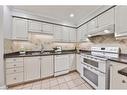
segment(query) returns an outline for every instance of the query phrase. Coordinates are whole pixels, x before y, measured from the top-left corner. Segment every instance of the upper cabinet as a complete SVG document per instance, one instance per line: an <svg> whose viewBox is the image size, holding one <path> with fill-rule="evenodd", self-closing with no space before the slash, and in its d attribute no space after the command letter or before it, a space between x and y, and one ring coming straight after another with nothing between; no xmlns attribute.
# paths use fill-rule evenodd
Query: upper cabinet
<svg viewBox="0 0 127 95"><path fill-rule="evenodd" d="M127 36L127 21L126 23L127 17L127 6L116 6L115 9L115 37L122 37Z"/></svg>
<svg viewBox="0 0 127 95"><path fill-rule="evenodd" d="M31 32L36 32L34 33L38 32L41 33L42 31L42 23L37 21L29 20L28 23L29 26L28 31Z"/></svg>
<svg viewBox="0 0 127 95"><path fill-rule="evenodd" d="M48 34L53 34L53 24L46 23L42 23L42 32Z"/></svg>
<svg viewBox="0 0 127 95"><path fill-rule="evenodd" d="M29 26L28 30L29 28L29 32L39 33L50 34L50 35L53 34L53 24L45 23L37 21L29 20L28 24Z"/></svg>
<svg viewBox="0 0 127 95"><path fill-rule="evenodd" d="M96 18L92 19L91 21L89 21L87 25L88 29L88 33L91 34L97 31L98 25L98 18Z"/></svg>
<svg viewBox="0 0 127 95"><path fill-rule="evenodd" d="M76 29L68 27L63 27L62 36L62 41L65 42L76 42Z"/></svg>
<svg viewBox="0 0 127 95"><path fill-rule="evenodd" d="M74 28L69 28L69 42L76 42L76 29Z"/></svg>
<svg viewBox="0 0 127 95"><path fill-rule="evenodd" d="M109 10L99 16L98 17L98 31L97 29L98 34L96 32L96 35L102 35L113 33L115 32L115 20L114 22L115 17L114 12L114 8L113 8Z"/></svg>
<svg viewBox="0 0 127 95"><path fill-rule="evenodd" d="M111 9L104 13L99 16L98 17L98 27L104 27L109 25L113 25L114 23L114 9L115 8Z"/></svg>
<svg viewBox="0 0 127 95"><path fill-rule="evenodd" d="M27 19L18 18L14 17L13 20L12 25L13 23L12 37L13 40L28 40L28 28Z"/></svg>
<svg viewBox="0 0 127 95"><path fill-rule="evenodd" d="M69 42L69 28L67 27L63 27L62 36L62 42Z"/></svg>
<svg viewBox="0 0 127 95"><path fill-rule="evenodd" d="M54 31L53 35L54 37L54 41L61 41L62 39L62 30L63 32L62 26L54 25Z"/></svg>
<svg viewBox="0 0 127 95"><path fill-rule="evenodd" d="M54 41L61 42L76 42L76 29L74 28L66 27L64 26L54 25L54 34L53 32L54 37Z"/></svg>
<svg viewBox="0 0 127 95"><path fill-rule="evenodd" d="M88 37L99 35L104 35L108 33L109 34L110 33L114 33L114 25L115 27L114 23L115 25L114 17L115 19L114 10L116 9L113 8L96 17L88 22L82 26L78 28L78 37L77 37L79 42L80 41L83 39L83 40L87 38ZM86 31L87 32L82 32L82 31Z"/></svg>
<svg viewBox="0 0 127 95"><path fill-rule="evenodd" d="M77 35L77 42L80 42L88 40L87 39L88 32L87 29L87 24L84 24L84 25L78 28Z"/></svg>

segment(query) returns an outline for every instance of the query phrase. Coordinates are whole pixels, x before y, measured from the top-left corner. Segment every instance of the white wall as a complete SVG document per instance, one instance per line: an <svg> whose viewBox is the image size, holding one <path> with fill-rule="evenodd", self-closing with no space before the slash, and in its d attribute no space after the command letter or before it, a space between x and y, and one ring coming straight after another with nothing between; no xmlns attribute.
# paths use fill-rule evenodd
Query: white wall
<svg viewBox="0 0 127 95"><path fill-rule="evenodd" d="M12 20L11 11L11 7L5 6L3 7L4 13L3 14L4 16L3 20L4 18L4 38L7 39L11 39L11 35L12 31L11 33L12 29Z"/></svg>
<svg viewBox="0 0 127 95"><path fill-rule="evenodd" d="M3 30L4 32L3 23L3 6L0 6L0 88L4 86L4 68L3 55Z"/></svg>

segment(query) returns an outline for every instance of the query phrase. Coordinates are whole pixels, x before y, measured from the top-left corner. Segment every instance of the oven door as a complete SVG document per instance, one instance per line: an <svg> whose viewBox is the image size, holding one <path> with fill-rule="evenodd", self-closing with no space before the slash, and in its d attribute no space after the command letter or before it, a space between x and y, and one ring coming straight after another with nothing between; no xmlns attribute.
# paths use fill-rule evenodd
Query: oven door
<svg viewBox="0 0 127 95"><path fill-rule="evenodd" d="M93 88L98 89L105 89L105 74L101 73L95 69L90 67L90 66L87 65L82 63L81 66L82 71L81 72L81 77L89 83Z"/></svg>
<svg viewBox="0 0 127 95"><path fill-rule="evenodd" d="M84 56L81 56L81 62L84 63L88 64L90 67L90 65L95 68L98 69L99 67L99 62L96 60L92 59L88 57L88 58Z"/></svg>

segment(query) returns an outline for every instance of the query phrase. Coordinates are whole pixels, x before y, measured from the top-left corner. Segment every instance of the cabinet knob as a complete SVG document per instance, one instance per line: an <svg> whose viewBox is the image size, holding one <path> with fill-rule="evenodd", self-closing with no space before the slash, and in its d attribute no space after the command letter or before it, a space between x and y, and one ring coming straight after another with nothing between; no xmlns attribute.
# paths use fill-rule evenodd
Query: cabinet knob
<svg viewBox="0 0 127 95"><path fill-rule="evenodd" d="M124 80L122 80L122 83L126 83L126 81Z"/></svg>

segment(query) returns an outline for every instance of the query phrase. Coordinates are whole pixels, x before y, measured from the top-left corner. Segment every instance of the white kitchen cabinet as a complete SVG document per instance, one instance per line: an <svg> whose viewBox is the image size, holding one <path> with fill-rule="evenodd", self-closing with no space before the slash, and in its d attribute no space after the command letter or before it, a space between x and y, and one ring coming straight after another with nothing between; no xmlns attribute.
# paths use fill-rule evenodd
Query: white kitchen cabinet
<svg viewBox="0 0 127 95"><path fill-rule="evenodd" d="M76 69L76 58L75 54L70 54L69 57L69 71L77 70Z"/></svg>
<svg viewBox="0 0 127 95"><path fill-rule="evenodd" d="M62 26L54 25L54 30L53 34L54 38L54 41L56 41L60 42L62 39L62 35L63 27Z"/></svg>
<svg viewBox="0 0 127 95"><path fill-rule="evenodd" d="M76 42L76 29L72 28L69 28L69 42Z"/></svg>
<svg viewBox="0 0 127 95"><path fill-rule="evenodd" d="M40 57L25 57L24 60L24 81L29 81L33 80L40 79L40 61L41 63Z"/></svg>
<svg viewBox="0 0 127 95"><path fill-rule="evenodd" d="M28 21L28 27L29 25L28 30L29 32L42 33L42 23L37 21L31 20Z"/></svg>
<svg viewBox="0 0 127 95"><path fill-rule="evenodd" d="M53 24L46 23L42 23L42 32L48 34L52 35L53 33Z"/></svg>
<svg viewBox="0 0 127 95"><path fill-rule="evenodd" d="M99 16L98 17L98 27L105 27L111 25L115 24L114 23L115 16L114 15L114 8L113 8L109 10Z"/></svg>
<svg viewBox="0 0 127 95"><path fill-rule="evenodd" d="M68 73L69 71L69 55L57 55L53 56L56 58L54 58L55 64L55 74L54 75L56 76Z"/></svg>
<svg viewBox="0 0 127 95"><path fill-rule="evenodd" d="M81 65L80 54L76 54L76 69L80 74L81 72Z"/></svg>
<svg viewBox="0 0 127 95"><path fill-rule="evenodd" d="M12 30L13 28L12 33L12 39L15 40L28 40L28 30L27 19L18 18L14 17L13 20L12 24L13 22L13 27Z"/></svg>
<svg viewBox="0 0 127 95"><path fill-rule="evenodd" d="M62 36L62 42L69 42L69 32L70 32L68 27L63 27Z"/></svg>
<svg viewBox="0 0 127 95"><path fill-rule="evenodd" d="M98 18L95 18L93 19L87 23L87 30L89 35L97 32L98 24Z"/></svg>
<svg viewBox="0 0 127 95"><path fill-rule="evenodd" d="M54 70L53 67L54 69L53 62L53 56L42 56L41 59L41 78L43 78L51 76L54 74Z"/></svg>
<svg viewBox="0 0 127 95"><path fill-rule="evenodd" d="M11 85L20 83L24 82L23 76L24 74L24 69L23 58L6 58L5 61L5 71L6 81L6 85Z"/></svg>
<svg viewBox="0 0 127 95"><path fill-rule="evenodd" d="M11 85L21 83L23 82L23 72L19 72L21 73L17 73L6 75L6 83L7 85Z"/></svg>
<svg viewBox="0 0 127 95"><path fill-rule="evenodd" d="M87 28L87 24L84 24L84 25L78 28L77 35L77 42L79 42L86 41L88 34Z"/></svg>
<svg viewBox="0 0 127 95"><path fill-rule="evenodd" d="M120 63L116 62L112 62L112 66L110 66L110 89L127 89L127 76L122 75L118 73L118 70L120 70L126 67L127 67L127 64Z"/></svg>
<svg viewBox="0 0 127 95"><path fill-rule="evenodd" d="M120 37L127 36L127 21L126 23L127 17L127 6L116 6L115 9L115 37Z"/></svg>

